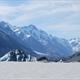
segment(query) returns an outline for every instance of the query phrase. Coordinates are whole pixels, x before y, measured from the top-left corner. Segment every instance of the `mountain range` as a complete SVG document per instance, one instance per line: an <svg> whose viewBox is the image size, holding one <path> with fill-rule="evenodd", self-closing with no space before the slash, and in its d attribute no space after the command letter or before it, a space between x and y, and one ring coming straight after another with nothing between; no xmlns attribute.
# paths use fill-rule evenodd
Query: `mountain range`
<svg viewBox="0 0 80 80"><path fill-rule="evenodd" d="M34 25L24 26L12 28L15 26L10 25L10 24L3 21L1 21L0 24L0 57L7 53L7 52L11 50L18 49L24 50L24 51L32 56L40 57L45 56L49 59L62 59L60 58L71 56L73 52L72 47L68 40L62 38L58 38L58 37L47 34L45 31L39 29Z"/></svg>

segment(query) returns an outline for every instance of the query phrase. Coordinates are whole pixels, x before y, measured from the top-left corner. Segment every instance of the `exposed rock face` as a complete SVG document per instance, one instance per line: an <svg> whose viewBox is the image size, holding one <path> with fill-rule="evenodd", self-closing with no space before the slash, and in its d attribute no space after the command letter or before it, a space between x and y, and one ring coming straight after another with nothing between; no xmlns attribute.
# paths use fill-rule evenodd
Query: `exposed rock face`
<svg viewBox="0 0 80 80"><path fill-rule="evenodd" d="M0 59L0 61L27 61L25 60L29 57L22 51L17 49L16 50L10 51Z"/></svg>
<svg viewBox="0 0 80 80"><path fill-rule="evenodd" d="M37 59L37 61L47 61L49 60L45 57L40 57L42 58Z"/></svg>
<svg viewBox="0 0 80 80"><path fill-rule="evenodd" d="M48 34L44 31L39 29L35 26L33 25L28 25L30 26L26 26L18 28L17 28L14 30L12 31L14 31L16 35L20 37L20 41L21 39L24 43L24 45L28 45L28 47L29 47L34 51L40 56L44 56L45 55L46 56L47 54L47 58L51 58L51 61L54 57L55 59L58 58L67 57L71 55L72 55L73 51L72 53L72 48L70 42L69 44L68 40L56 37L57 36L53 36Z"/></svg>
<svg viewBox="0 0 80 80"><path fill-rule="evenodd" d="M12 50L11 52L10 50L9 55L8 61L17 61L17 59L15 54Z"/></svg>
<svg viewBox="0 0 80 80"><path fill-rule="evenodd" d="M65 62L80 62L80 52L77 52L65 60Z"/></svg>
<svg viewBox="0 0 80 80"><path fill-rule="evenodd" d="M24 52L17 49L16 51L15 49L15 53L16 55L17 61L26 61L27 56Z"/></svg>

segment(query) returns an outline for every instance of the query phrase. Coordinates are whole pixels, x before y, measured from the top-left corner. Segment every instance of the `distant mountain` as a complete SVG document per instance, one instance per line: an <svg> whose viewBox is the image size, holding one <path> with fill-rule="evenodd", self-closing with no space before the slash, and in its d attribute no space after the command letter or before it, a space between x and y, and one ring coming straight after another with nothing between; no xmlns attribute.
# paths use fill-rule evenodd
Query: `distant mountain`
<svg viewBox="0 0 80 80"><path fill-rule="evenodd" d="M67 58L65 58L61 61L64 62L80 62L80 51L78 52L76 52L72 55Z"/></svg>
<svg viewBox="0 0 80 80"><path fill-rule="evenodd" d="M37 52L37 54L40 53L43 53L38 55L40 56L43 56L43 54L47 57L51 59L52 58L58 58L70 56L72 53L72 48L68 41L64 39L55 37L52 36L47 34L45 31L37 29L34 25L28 25L30 26L26 26L14 29L14 32L17 33L15 34L21 38L21 39L25 44L23 45L27 45L35 52Z"/></svg>
<svg viewBox="0 0 80 80"><path fill-rule="evenodd" d="M80 38L73 38L69 40L69 42L71 45L73 50L73 54L67 58L63 58L65 59L62 61L67 62L80 62Z"/></svg>
<svg viewBox="0 0 80 80"><path fill-rule="evenodd" d="M73 38L69 40L69 42L71 45L73 49L74 53L77 52L79 52L80 50L80 38Z"/></svg>

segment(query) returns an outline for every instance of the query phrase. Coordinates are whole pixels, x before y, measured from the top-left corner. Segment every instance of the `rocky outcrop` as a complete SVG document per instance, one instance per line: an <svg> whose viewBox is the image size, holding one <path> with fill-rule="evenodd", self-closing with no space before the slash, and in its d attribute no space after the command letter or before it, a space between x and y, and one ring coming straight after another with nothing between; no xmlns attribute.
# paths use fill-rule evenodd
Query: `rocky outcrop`
<svg viewBox="0 0 80 80"><path fill-rule="evenodd" d="M21 50L15 49L17 50L10 51L5 55L4 56L0 58L0 61L27 61L25 60L29 57Z"/></svg>

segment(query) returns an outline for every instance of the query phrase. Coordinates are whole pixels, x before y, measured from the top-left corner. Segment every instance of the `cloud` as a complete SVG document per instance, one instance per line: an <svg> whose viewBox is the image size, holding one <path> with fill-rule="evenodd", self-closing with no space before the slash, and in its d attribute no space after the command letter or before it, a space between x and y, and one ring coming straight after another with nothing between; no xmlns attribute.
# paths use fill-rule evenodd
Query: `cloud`
<svg viewBox="0 0 80 80"><path fill-rule="evenodd" d="M57 16L61 16L65 14L63 13L68 13L72 12L72 16L74 12L75 13L80 13L80 9L79 6L80 8L80 3L76 1L75 2L73 1L63 1L65 0L60 1L56 1L50 0L51 1L45 0L47 1L43 0L44 1L40 0L42 1L36 0L32 0L34 1L30 1L30 3L26 5L27 4L23 4L21 5L16 7L17 11L18 9L18 14L20 12L23 14L17 17L15 17L17 18L13 21L18 23L22 22L22 23L26 21L26 22L32 20L36 19L37 20L42 17L43 18L50 16L51 16L55 15L55 17L57 13ZM58 14L61 13L63 14Z"/></svg>
<svg viewBox="0 0 80 80"><path fill-rule="evenodd" d="M15 22L17 21L18 22L22 21L20 22L24 22L26 19L26 21L37 18L48 16L54 15L61 12L70 12L68 11L79 12L80 11L80 7L79 9L80 5L79 2L75 1L77 3L74 3L74 1L67 1L63 0L59 1L51 0L50 1L46 0L47 1L43 0L44 1L40 0L42 1L38 0L34 0L32 1L30 0L28 4L27 4L26 0L25 3L23 3L17 6L7 6L9 5L5 6L0 6L0 15L3 16L7 17L8 15L10 18L10 14L12 16L17 14L21 14L20 13L22 14L17 17L17 15L15 19L14 18Z"/></svg>
<svg viewBox="0 0 80 80"><path fill-rule="evenodd" d="M1 6L0 4L0 19L6 20L7 21L15 25L20 25L18 26L25 25L26 25L30 23L37 24L37 26L38 26L43 29L48 31L48 32L52 31L51 32L53 31L58 32L58 31L65 32L76 32L78 31L79 33L80 27L79 29L80 22L79 24L80 18L80 1L78 0L74 1L76 0L59 0L61 1L57 0L28 0L28 3L27 0L25 0L25 3L21 3L18 5L13 6L12 4L12 6L5 3L5 5L3 5L3 2Z"/></svg>

